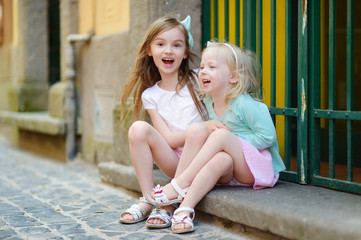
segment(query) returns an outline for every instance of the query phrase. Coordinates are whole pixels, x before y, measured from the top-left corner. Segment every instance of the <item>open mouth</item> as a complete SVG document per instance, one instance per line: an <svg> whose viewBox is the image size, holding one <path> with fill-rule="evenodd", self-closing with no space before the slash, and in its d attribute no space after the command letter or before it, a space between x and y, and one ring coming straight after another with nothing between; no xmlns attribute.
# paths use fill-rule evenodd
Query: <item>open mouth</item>
<svg viewBox="0 0 361 240"><path fill-rule="evenodd" d="M202 79L203 84L207 84L211 82L210 80L206 79Z"/></svg>
<svg viewBox="0 0 361 240"><path fill-rule="evenodd" d="M174 59L168 58L163 58L162 61L166 64L172 64L174 61Z"/></svg>

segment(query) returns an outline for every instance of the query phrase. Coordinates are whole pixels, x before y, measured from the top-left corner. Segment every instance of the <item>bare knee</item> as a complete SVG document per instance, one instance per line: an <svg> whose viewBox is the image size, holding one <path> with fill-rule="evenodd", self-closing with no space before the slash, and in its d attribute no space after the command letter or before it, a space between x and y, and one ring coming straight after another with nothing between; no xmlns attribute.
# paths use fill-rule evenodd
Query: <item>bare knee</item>
<svg viewBox="0 0 361 240"><path fill-rule="evenodd" d="M151 130L151 125L148 123L144 121L137 121L133 123L129 129L128 134L128 139L130 144L138 143L146 141L150 128Z"/></svg>
<svg viewBox="0 0 361 240"><path fill-rule="evenodd" d="M206 165L206 171L209 171L216 175L218 175L219 179L218 182L221 183L227 183L232 180L233 176L233 161L232 157L228 154L224 152L218 152Z"/></svg>
<svg viewBox="0 0 361 240"><path fill-rule="evenodd" d="M221 129L218 129L214 131L210 134L209 138L213 139L217 139L217 141L226 143L230 136L233 136L231 132L228 130L220 128Z"/></svg>
<svg viewBox="0 0 361 240"><path fill-rule="evenodd" d="M228 154L224 152L219 152L203 167L207 169L205 170L213 173L216 174L218 174L221 178L221 176L226 175L229 173L231 174L233 171L233 162L232 157Z"/></svg>

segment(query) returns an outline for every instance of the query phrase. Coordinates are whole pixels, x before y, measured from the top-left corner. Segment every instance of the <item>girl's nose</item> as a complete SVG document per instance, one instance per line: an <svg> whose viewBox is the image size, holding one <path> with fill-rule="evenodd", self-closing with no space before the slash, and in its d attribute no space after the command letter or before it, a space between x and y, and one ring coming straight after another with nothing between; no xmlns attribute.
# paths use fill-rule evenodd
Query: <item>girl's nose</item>
<svg viewBox="0 0 361 240"><path fill-rule="evenodd" d="M167 46L165 50L166 53L172 53L173 51L172 46L168 45Z"/></svg>

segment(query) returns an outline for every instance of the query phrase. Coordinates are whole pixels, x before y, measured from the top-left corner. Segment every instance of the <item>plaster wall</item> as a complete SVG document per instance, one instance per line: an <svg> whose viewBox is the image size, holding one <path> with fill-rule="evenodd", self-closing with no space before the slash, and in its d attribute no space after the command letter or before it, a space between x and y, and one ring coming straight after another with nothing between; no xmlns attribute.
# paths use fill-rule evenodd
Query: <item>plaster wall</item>
<svg viewBox="0 0 361 240"><path fill-rule="evenodd" d="M82 75L78 79L80 80L81 96L80 103L81 107L82 131L82 149L83 157L90 161L97 161L112 160L114 156L112 149L113 143L113 112L121 87L122 79L126 78L127 67L130 65L128 48L121 43L127 42L128 38L127 34L121 33L104 36L96 36L92 38L91 44L83 49L81 65L78 72Z"/></svg>

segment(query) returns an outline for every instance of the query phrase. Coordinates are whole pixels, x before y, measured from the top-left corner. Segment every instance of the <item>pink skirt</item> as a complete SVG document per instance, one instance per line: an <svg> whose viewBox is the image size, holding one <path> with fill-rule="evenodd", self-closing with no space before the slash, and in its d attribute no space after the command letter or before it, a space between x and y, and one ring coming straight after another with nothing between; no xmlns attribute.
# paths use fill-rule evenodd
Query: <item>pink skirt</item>
<svg viewBox="0 0 361 240"><path fill-rule="evenodd" d="M184 147L179 147L175 149L173 149L173 150L177 156L179 161L180 158Z"/></svg>
<svg viewBox="0 0 361 240"><path fill-rule="evenodd" d="M254 177L255 181L253 185L253 189L261 189L274 186L278 180L280 173L274 174L273 166L271 154L265 149L259 150L245 140L239 137L242 145L243 153L244 157L249 168ZM243 184L239 182L234 178L234 179L226 185L233 186L252 186L252 184Z"/></svg>

